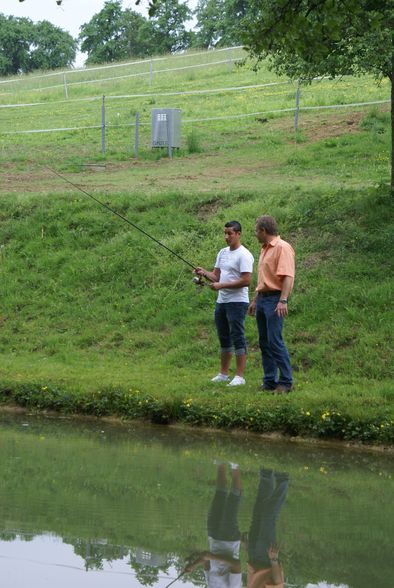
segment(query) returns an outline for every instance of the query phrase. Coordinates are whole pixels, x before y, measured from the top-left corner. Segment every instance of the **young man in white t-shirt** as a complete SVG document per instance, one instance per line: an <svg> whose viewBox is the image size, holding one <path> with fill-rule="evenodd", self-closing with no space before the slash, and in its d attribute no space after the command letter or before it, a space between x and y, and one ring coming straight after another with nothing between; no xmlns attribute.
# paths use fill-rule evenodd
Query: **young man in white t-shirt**
<svg viewBox="0 0 394 588"><path fill-rule="evenodd" d="M241 224L237 221L230 221L225 224L224 237L228 246L219 251L215 264L214 269L210 272L201 267L195 269L196 274L207 278L211 282L210 287L218 291L218 295L215 310L215 322L221 347L221 360L220 373L211 380L215 382L228 382L229 386L245 385L244 373L246 365L246 357L247 349L244 331L244 324L249 302L248 287L252 277L254 257L241 243ZM236 374L231 381L228 374L232 356L234 350L236 358Z"/></svg>
<svg viewBox="0 0 394 588"><path fill-rule="evenodd" d="M240 554L241 535L238 525L238 514L242 492L241 475L239 465L234 463L229 463L231 470L231 486L228 490L226 473L227 465L224 461L217 464L216 484L215 493L209 509L207 524L209 550L199 553L185 568L185 573L190 573L200 565L204 566L204 573L208 588L242 588L242 581Z"/></svg>

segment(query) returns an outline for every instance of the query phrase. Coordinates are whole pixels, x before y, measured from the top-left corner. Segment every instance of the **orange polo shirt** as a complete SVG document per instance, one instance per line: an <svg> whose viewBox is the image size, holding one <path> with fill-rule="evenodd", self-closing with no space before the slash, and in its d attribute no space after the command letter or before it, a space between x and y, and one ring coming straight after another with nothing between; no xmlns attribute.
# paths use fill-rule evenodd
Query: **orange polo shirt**
<svg viewBox="0 0 394 588"><path fill-rule="evenodd" d="M258 266L258 280L256 292L261 292L273 290L282 290L283 277L288 276L294 278L295 274L295 253L291 245L282 239L278 235L269 243L263 245L260 256Z"/></svg>
<svg viewBox="0 0 394 588"><path fill-rule="evenodd" d="M272 576L271 568L255 569L248 563L247 588L284 588L284 583L283 570L281 566L282 581L278 584L274 584Z"/></svg>

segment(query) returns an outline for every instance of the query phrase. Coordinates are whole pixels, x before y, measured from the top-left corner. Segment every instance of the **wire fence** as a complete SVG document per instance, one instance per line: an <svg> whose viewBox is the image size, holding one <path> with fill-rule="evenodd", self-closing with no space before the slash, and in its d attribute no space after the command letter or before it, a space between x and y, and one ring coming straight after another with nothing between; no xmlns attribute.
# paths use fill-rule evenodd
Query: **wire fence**
<svg viewBox="0 0 394 588"><path fill-rule="evenodd" d="M11 85L23 82L29 84L29 91L45 91L63 88L67 98L69 87L110 82L137 77L149 77L149 84L152 85L153 77L159 74L190 70L226 64L228 69L232 69L233 65L243 60L245 55L242 45L231 47L201 52L176 54L175 55L127 62L80 69L59 71L38 75L31 75L15 78L0 80L0 85ZM142 71L130 72L126 74L108 77L96 77L92 79L87 78L91 71L95 73L119 68L124 69L138 69ZM188 63L182 66L158 68L154 66L166 62L183 59L189 62L204 55L206 61L199 63ZM61 83L49 86L33 86L40 80L54 77L60 78ZM225 59L211 60L218 54L224 52L228 55ZM70 82L68 78L80 75L84 79ZM19 88L11 89L8 93L17 93Z"/></svg>
<svg viewBox="0 0 394 588"><path fill-rule="evenodd" d="M81 126L52 128L48 129L37 129L13 131L1 131L0 134L7 135L13 135L73 131L84 130L88 129L117 128L136 127L136 122L116 124L102 124ZM296 106L292 108L259 111L236 115L232 115L189 119L183 119L181 123L186 124L201 122L205 122L227 120L231 120L271 114L294 113L298 110ZM317 110L338 109L343 109L355 107L360 107L389 104L391 100L379 100L381 101L358 102L343 104L339 104L316 106L298 106L299 111ZM151 120L144 122L139 122L139 126L151 126Z"/></svg>
<svg viewBox="0 0 394 588"><path fill-rule="evenodd" d="M363 78L343 78L336 80L325 78L316 78L307 86L287 80L268 80L257 84L245 83L215 87L197 87L194 79L189 89L184 79L182 90L167 89L165 85L156 91L141 91L133 93L83 96L70 98L51 99L49 92L42 101L0 103L0 138L24 135L91 132L90 143L97 141L98 150L105 154L108 139L121 151L120 141L114 132L136 127L135 137L131 138L130 133L122 138L134 152L138 154L139 128L152 127L151 112L158 101L165 102L165 108L180 108L182 112L182 124L187 128L195 124L229 123L229 129L234 128L230 121L268 116L274 118L286 115L294 115L294 129L298 130L300 113L328 110L355 109L390 104L389 88L383 85L376 91L371 92L371 80ZM188 69L209 67L236 61L241 58L235 55L235 51L243 48L217 49L214 54L227 51L227 60L211 60L214 52L194 53L191 58L209 55L209 60L204 63L192 63L182 64L178 67L163 67L155 73L183 72ZM149 74L145 71L128 73L113 77L87 79L75 81L74 85L101 83ZM148 61L136 61L125 64L115 64L81 70L85 73L124 67L147 65ZM159 58L150 61L162 62L186 57L190 58L190 54ZM150 136L145 132L142 143L150 149ZM34 80L60 74L56 73L34 76ZM245 75L243 79L237 72L238 80L251 79ZM41 88L27 88L27 93ZM49 118L54 126L44 124ZM175 84L171 79L168 85L173 88ZM367 99L357 101L360 94Z"/></svg>
<svg viewBox="0 0 394 588"><path fill-rule="evenodd" d="M289 85L288 81L283 82L271 82L259 84L217 88L207 88L194 90L166 92L161 91L157 92L141 93L118 95L112 95L106 96L106 100L120 100L132 98L146 98L161 97L176 96L223 93L230 92L254 89L283 85ZM0 109L42 106L48 106L48 102L33 102L29 103L0 104ZM52 101L50 105L84 102L101 100L101 96L93 96L95 97L78 98L67 100L62 100Z"/></svg>

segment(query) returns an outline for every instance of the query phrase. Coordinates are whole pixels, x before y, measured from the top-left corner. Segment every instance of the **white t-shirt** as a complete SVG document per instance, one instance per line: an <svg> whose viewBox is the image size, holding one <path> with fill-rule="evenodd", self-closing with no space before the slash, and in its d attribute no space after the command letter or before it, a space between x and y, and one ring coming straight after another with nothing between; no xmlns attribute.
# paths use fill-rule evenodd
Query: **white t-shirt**
<svg viewBox="0 0 394 588"><path fill-rule="evenodd" d="M214 268L219 268L221 273L219 283L235 281L241 278L241 274L245 272L252 273L254 260L253 256L242 244L236 250L230 250L230 246L222 249L218 253ZM249 297L248 286L234 289L225 288L218 291L217 303L240 302L249 302Z"/></svg>
<svg viewBox="0 0 394 588"><path fill-rule="evenodd" d="M242 573L230 573L229 564L223 562L219 562L214 560L210 560L210 571L204 571L205 577L209 588L241 588L242 584ZM216 540L210 537L208 539L210 552L216 554L218 553L225 554L234 559L239 559L240 545L240 541L226 541Z"/></svg>

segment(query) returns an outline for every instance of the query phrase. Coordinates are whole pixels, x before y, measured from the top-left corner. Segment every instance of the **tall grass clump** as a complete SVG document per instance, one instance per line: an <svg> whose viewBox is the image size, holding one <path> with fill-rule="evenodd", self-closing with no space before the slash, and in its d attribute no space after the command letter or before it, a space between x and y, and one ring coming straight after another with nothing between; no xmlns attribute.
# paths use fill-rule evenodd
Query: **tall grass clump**
<svg viewBox="0 0 394 588"><path fill-rule="evenodd" d="M188 134L186 140L187 138L187 150L189 154L197 153L201 153L202 151L200 139L200 137L196 130L192 129Z"/></svg>

